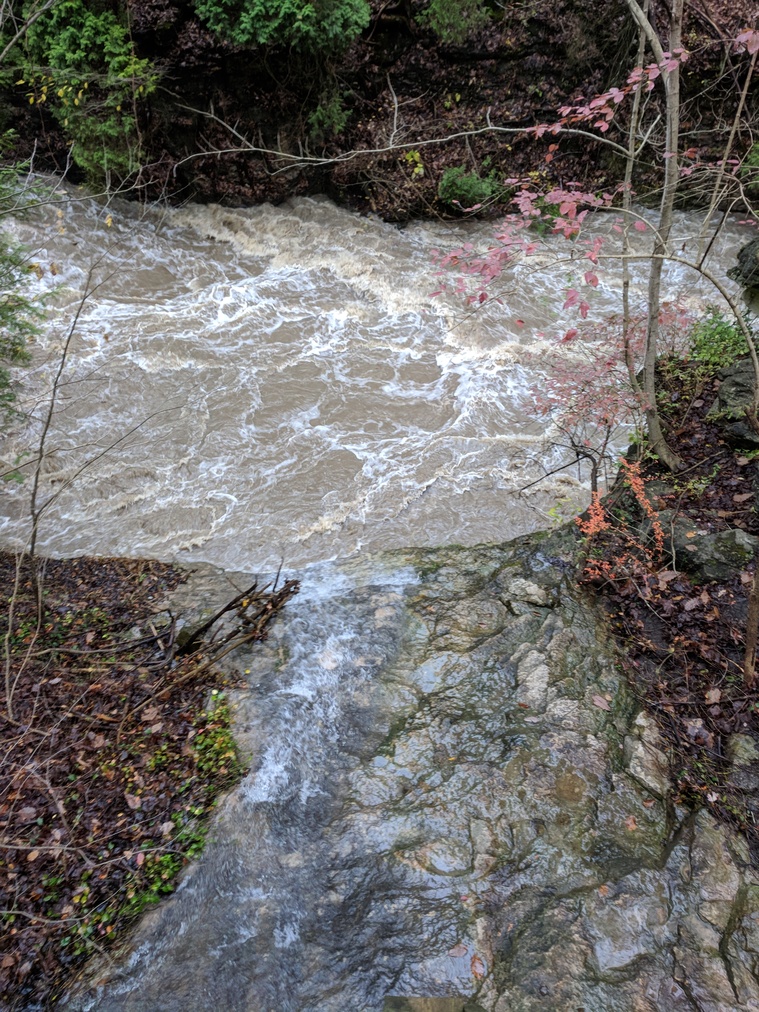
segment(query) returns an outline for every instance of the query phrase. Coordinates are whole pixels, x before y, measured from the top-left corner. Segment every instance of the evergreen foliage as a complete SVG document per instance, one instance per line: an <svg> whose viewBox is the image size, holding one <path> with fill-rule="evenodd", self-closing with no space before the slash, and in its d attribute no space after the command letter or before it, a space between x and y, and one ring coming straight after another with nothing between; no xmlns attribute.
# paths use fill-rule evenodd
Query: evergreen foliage
<svg viewBox="0 0 759 1012"><path fill-rule="evenodd" d="M343 96L340 91L333 88L324 91L316 108L308 117L308 124L311 137L316 140L323 140L330 136L337 136L343 131L349 118L350 112L344 105Z"/></svg>
<svg viewBox="0 0 759 1012"><path fill-rule="evenodd" d="M342 50L370 23L370 8L367 0L269 0L195 0L196 11L203 21L220 36L238 45L276 45L297 47L314 52Z"/></svg>
<svg viewBox="0 0 759 1012"><path fill-rule="evenodd" d="M504 190L492 176L482 177L475 171L467 173L464 166L447 168L441 177L438 187L438 196L441 201L457 206L463 210L481 205L490 201Z"/></svg>
<svg viewBox="0 0 759 1012"><path fill-rule="evenodd" d="M420 14L417 20L424 26L429 27L444 43L461 44L475 31L487 25L490 15L484 0L431 0L428 7Z"/></svg>
<svg viewBox="0 0 759 1012"><path fill-rule="evenodd" d="M12 368L27 364L30 358L27 348L28 341L38 333L38 326L43 316L43 301L28 294L30 275L35 266L30 263L28 252L8 234L0 231L0 425L7 425L15 415L16 386L11 372ZM10 213L19 214L28 203L31 195L26 187L22 187L19 182L20 175L28 166L0 167L0 217ZM9 133L0 138L0 154L13 144L13 135Z"/></svg>
<svg viewBox="0 0 759 1012"><path fill-rule="evenodd" d="M29 27L21 58L21 79L18 84L26 86L30 103L45 103L73 143L72 157L92 181L101 182L113 173L121 177L127 176L139 166L135 102L155 88L156 76L148 60L136 57L130 34L126 11L105 3L82 0L61 0Z"/></svg>
<svg viewBox="0 0 759 1012"><path fill-rule="evenodd" d="M7 425L14 413L15 391L10 368L28 363L27 340L37 333L37 322L42 315L40 307L23 293L29 276L29 264L25 251L6 234L0 233L0 420Z"/></svg>

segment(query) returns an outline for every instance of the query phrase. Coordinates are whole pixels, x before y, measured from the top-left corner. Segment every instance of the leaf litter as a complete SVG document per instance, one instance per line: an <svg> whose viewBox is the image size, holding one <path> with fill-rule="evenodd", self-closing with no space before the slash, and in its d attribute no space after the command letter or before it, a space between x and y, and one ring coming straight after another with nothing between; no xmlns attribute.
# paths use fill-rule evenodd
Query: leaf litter
<svg viewBox="0 0 759 1012"><path fill-rule="evenodd" d="M52 1001L88 957L103 950L145 907L172 891L181 868L202 849L205 826L217 800L246 770L231 738L229 708L224 696L226 681L213 662L239 645L263 639L269 622L298 587L296 580L240 594L181 646L176 639L176 619L160 603L187 576L168 565L144 560L82 558L44 561L42 622L38 622L37 597L28 558L21 567L9 636L7 609L0 621L0 636L7 637L9 662L0 715L0 911L0 994L7 1007L21 1010ZM0 577L10 591L16 582L16 558L1 554ZM224 635L213 635L223 614L227 620ZM7 686L11 686L13 720L8 717Z"/></svg>

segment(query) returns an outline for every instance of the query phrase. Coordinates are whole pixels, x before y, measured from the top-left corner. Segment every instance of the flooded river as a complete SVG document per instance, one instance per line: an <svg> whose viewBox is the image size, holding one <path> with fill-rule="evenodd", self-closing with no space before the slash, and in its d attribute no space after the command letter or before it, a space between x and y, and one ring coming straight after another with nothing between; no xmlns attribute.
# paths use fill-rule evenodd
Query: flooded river
<svg viewBox="0 0 759 1012"><path fill-rule="evenodd" d="M533 412L534 395L545 383L539 365L555 335L577 322L576 310L561 310L563 288L585 268L518 269L501 302L474 309L455 296L429 297L438 284L431 251L486 241L493 227L482 223L416 223L402 230L313 198L244 210L189 205L179 210L103 204L70 190L12 226L39 266L41 290L59 286L31 370L24 371L21 407L40 418L62 347L79 308L45 457L41 501L54 494L40 527L40 548L58 554L95 553L206 560L227 568L291 567L383 548L500 541L540 527L584 500L588 492L573 469L520 492L563 457L550 443L550 427ZM22 544L28 534L28 483L3 487L0 538L6 546ZM31 472L37 423L17 425L3 444L3 463ZM618 312L621 279L615 267L590 294L591 316ZM680 266L668 274L668 298L680 294L693 308L715 299ZM748 230L731 223L712 254L713 269L723 276ZM685 215L677 221L680 235L696 234L699 218ZM543 263L570 245L563 239L551 239ZM612 218L599 215L592 229L609 233ZM643 267L637 267L636 298L644 297Z"/></svg>

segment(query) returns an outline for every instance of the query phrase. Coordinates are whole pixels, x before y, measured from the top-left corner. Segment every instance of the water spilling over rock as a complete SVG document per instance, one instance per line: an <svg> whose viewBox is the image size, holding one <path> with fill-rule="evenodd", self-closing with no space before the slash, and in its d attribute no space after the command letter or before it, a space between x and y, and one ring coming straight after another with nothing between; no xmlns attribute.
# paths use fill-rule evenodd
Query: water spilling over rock
<svg viewBox="0 0 759 1012"><path fill-rule="evenodd" d="M703 813L694 814L672 805L667 795L667 768L655 730L626 686L604 625L568 578L571 535L563 534L486 547L397 552L304 570L303 589L260 652L237 659L248 671L248 686L236 694L236 720L241 740L251 755L251 773L219 811L203 858L188 872L176 894L145 918L117 965L103 963L65 1004L68 1012L223 1010L238 1012L381 1012L389 995L470 999L489 1012L704 1010L759 1009L759 883L743 842ZM230 577L204 568L182 591L176 606L210 610L228 594Z"/></svg>

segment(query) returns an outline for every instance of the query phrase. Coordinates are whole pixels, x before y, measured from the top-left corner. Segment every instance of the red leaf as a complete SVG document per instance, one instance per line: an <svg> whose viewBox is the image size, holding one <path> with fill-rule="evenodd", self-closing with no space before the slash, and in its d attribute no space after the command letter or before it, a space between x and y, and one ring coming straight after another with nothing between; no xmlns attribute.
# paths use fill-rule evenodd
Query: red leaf
<svg viewBox="0 0 759 1012"><path fill-rule="evenodd" d="M595 695L592 697L592 701L595 706L605 711L610 712L611 708L608 701L603 697L599 695Z"/></svg>

